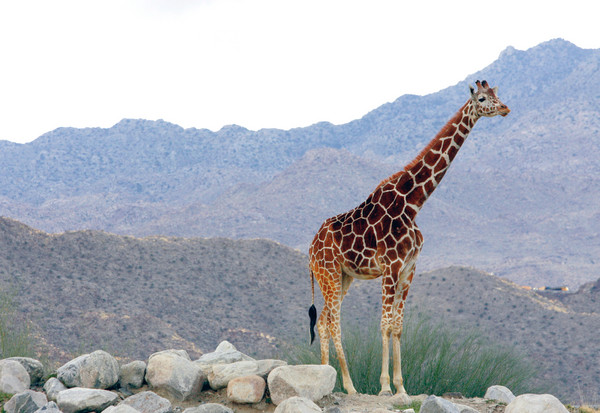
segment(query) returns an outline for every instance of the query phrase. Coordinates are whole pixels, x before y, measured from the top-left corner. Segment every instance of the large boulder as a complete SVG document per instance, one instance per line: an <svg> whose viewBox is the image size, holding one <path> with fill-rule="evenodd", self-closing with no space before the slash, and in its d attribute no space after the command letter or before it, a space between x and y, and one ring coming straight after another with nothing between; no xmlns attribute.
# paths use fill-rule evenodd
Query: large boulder
<svg viewBox="0 0 600 413"><path fill-rule="evenodd" d="M95 389L108 389L112 387L117 383L119 376L119 365L115 358L105 351L98 350L89 354L85 354L74 359L59 368L57 372L57 377L67 387L81 387Z"/></svg>
<svg viewBox="0 0 600 413"><path fill-rule="evenodd" d="M64 413L99 412L102 411L108 407L117 403L119 399L117 394L106 390L76 387L62 391L58 395L57 400L57 404L60 410Z"/></svg>
<svg viewBox="0 0 600 413"><path fill-rule="evenodd" d="M7 402L5 404L3 408L6 413L34 413L48 402L46 397L43 393L26 390L26 391L16 394Z"/></svg>
<svg viewBox="0 0 600 413"><path fill-rule="evenodd" d="M35 359L26 357L11 357L6 360L13 360L19 362L27 371L30 377L31 385L35 385L41 383L43 379L44 373L44 368L43 364L39 361Z"/></svg>
<svg viewBox="0 0 600 413"><path fill-rule="evenodd" d="M213 365L218 364L227 364L240 361L251 361L256 360L251 357L237 350L232 344L227 341L222 341L217 347L214 352L204 354L198 359L195 362L199 364Z"/></svg>
<svg viewBox="0 0 600 413"><path fill-rule="evenodd" d="M568 411L565 407L555 396L548 394L544 394L540 395L536 394L525 394L516 397L512 402L508 404L505 410L505 413L520 413L524 412L531 413L568 413Z"/></svg>
<svg viewBox="0 0 600 413"><path fill-rule="evenodd" d="M307 398L295 396L282 401L276 408L274 413L321 413L322 409L311 400Z"/></svg>
<svg viewBox="0 0 600 413"><path fill-rule="evenodd" d="M214 352L204 354L194 362L201 368L205 376L208 377L211 372L214 365L223 364L228 364L240 361L254 361L255 359L237 350L234 345L226 341L222 341L217 347Z"/></svg>
<svg viewBox="0 0 600 413"><path fill-rule="evenodd" d="M234 413L233 410L223 405L215 403L207 403L199 406L195 407L188 408L183 411L183 413Z"/></svg>
<svg viewBox="0 0 600 413"><path fill-rule="evenodd" d="M208 375L208 379L210 386L213 390L218 390L227 387L229 381L237 377L252 375L257 375L265 379L272 370L276 368L287 364L285 361L268 359L269 360L247 361L243 361L227 364L214 365L212 368L212 372Z"/></svg>
<svg viewBox="0 0 600 413"><path fill-rule="evenodd" d="M56 401L58 393L62 391L68 389L61 381L56 378L51 378L44 384L43 388L47 396L49 401Z"/></svg>
<svg viewBox="0 0 600 413"><path fill-rule="evenodd" d="M142 361L138 360L121 366L119 374L119 382L121 386L128 389L132 388L135 389L139 388L143 385L146 368L146 363Z"/></svg>
<svg viewBox="0 0 600 413"><path fill-rule="evenodd" d="M54 401L50 401L39 409L34 412L35 413L62 413L58 407L58 406Z"/></svg>
<svg viewBox="0 0 600 413"><path fill-rule="evenodd" d="M268 376L268 386L272 401L276 405L291 397L296 396L307 398L314 402L331 393L335 385L337 373L335 369L328 365L298 365L294 366L283 366L275 368Z"/></svg>
<svg viewBox="0 0 600 413"><path fill-rule="evenodd" d="M30 388L30 377L26 369L17 361L4 359L5 360L0 360L0 392L8 394L15 394L23 392Z"/></svg>
<svg viewBox="0 0 600 413"><path fill-rule="evenodd" d="M486 392L484 398L494 400L508 404L513 401L515 397L511 390L504 386L495 385L489 387Z"/></svg>
<svg viewBox="0 0 600 413"><path fill-rule="evenodd" d="M183 401L197 396L201 391L206 379L200 367L191 361L187 352L180 350L168 350L156 353L150 356L146 370L146 380L152 389L158 393L179 401Z"/></svg>
<svg viewBox="0 0 600 413"><path fill-rule="evenodd" d="M132 407L127 405L120 404L116 406L110 406L101 413L138 413L140 412L136 409Z"/></svg>
<svg viewBox="0 0 600 413"><path fill-rule="evenodd" d="M443 398L432 395L426 398L423 402L419 413L460 413L459 408L451 402Z"/></svg>
<svg viewBox="0 0 600 413"><path fill-rule="evenodd" d="M119 403L119 406L125 405L135 409L141 413L168 413L172 411L172 406L170 401L162 397L151 391L144 391L129 397Z"/></svg>
<svg viewBox="0 0 600 413"><path fill-rule="evenodd" d="M227 388L227 398L234 402L244 404L252 404L259 403L262 399L265 393L266 387L265 379L257 375L251 375L247 376L237 377L229 381Z"/></svg>

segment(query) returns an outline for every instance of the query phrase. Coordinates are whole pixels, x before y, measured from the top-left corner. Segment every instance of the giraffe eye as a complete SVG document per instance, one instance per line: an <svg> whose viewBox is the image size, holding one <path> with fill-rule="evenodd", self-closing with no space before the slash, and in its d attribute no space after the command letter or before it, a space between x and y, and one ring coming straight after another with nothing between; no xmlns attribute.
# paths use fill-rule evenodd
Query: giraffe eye
<svg viewBox="0 0 600 413"><path fill-rule="evenodd" d="M481 97L477 100L479 100L479 102L483 102L487 99L485 97Z"/></svg>

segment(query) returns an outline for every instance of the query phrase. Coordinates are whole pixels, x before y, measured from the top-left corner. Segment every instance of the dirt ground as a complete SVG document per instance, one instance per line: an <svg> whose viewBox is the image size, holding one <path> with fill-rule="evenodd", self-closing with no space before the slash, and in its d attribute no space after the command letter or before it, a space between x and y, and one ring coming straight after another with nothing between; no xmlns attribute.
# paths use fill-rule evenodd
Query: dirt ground
<svg viewBox="0 0 600 413"><path fill-rule="evenodd" d="M344 393L333 393L316 402L325 412L330 411L330 413L348 413L352 412L363 413L383 413L387 411L401 412L402 410L393 396L379 396L360 394L356 394L350 396ZM260 412L271 413L275 410L276 406L264 400L258 404L248 405L234 403L228 400L226 394L226 389L218 391L203 391L199 401L193 401L182 403L174 403L174 406L178 407L182 412L185 408L197 406L201 403L218 403L229 407L237 413L256 413ZM481 413L503 413L505 409L505 405L492 401L479 398L473 398L469 399L456 397L446 397L446 399L456 404L460 404L468 406L476 410ZM422 401L428 396L424 395L410 397L414 401Z"/></svg>

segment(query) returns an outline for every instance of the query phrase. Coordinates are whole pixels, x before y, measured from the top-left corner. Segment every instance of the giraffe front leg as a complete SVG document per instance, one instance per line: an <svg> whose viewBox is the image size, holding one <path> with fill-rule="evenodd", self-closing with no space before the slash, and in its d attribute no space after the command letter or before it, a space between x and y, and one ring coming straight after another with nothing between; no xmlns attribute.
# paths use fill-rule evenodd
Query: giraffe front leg
<svg viewBox="0 0 600 413"><path fill-rule="evenodd" d="M393 381L396 392L395 397L400 398L402 402L410 403L410 399L403 385L401 354L401 337L403 329L403 321L404 307L410 286L414 273L414 265L407 273L408 275L396 289L397 293L394 298L393 312L392 335L393 361Z"/></svg>
<svg viewBox="0 0 600 413"><path fill-rule="evenodd" d="M382 346L382 369L380 377L381 390L379 395L392 395L390 384L389 367L389 357L390 351L389 347L390 337L392 330L392 322L393 300L395 293L395 282L391 276L387 276L382 279L382 309L381 324Z"/></svg>
<svg viewBox="0 0 600 413"><path fill-rule="evenodd" d="M379 393L380 396L391 396L392 393L390 385L389 366L389 347L390 331L391 331L389 323L386 320L385 324L382 318L381 332L382 336L382 369L380 378L381 390Z"/></svg>

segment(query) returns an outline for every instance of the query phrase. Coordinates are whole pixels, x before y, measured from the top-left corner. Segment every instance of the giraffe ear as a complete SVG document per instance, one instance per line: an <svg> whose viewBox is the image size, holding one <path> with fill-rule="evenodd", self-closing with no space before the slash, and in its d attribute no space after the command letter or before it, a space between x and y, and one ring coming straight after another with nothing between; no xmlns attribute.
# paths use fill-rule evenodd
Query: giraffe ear
<svg viewBox="0 0 600 413"><path fill-rule="evenodd" d="M493 88L493 91L496 96L498 96L498 86L497 86Z"/></svg>
<svg viewBox="0 0 600 413"><path fill-rule="evenodd" d="M473 97L475 90L473 86L471 85L469 85L470 92Z"/></svg>

